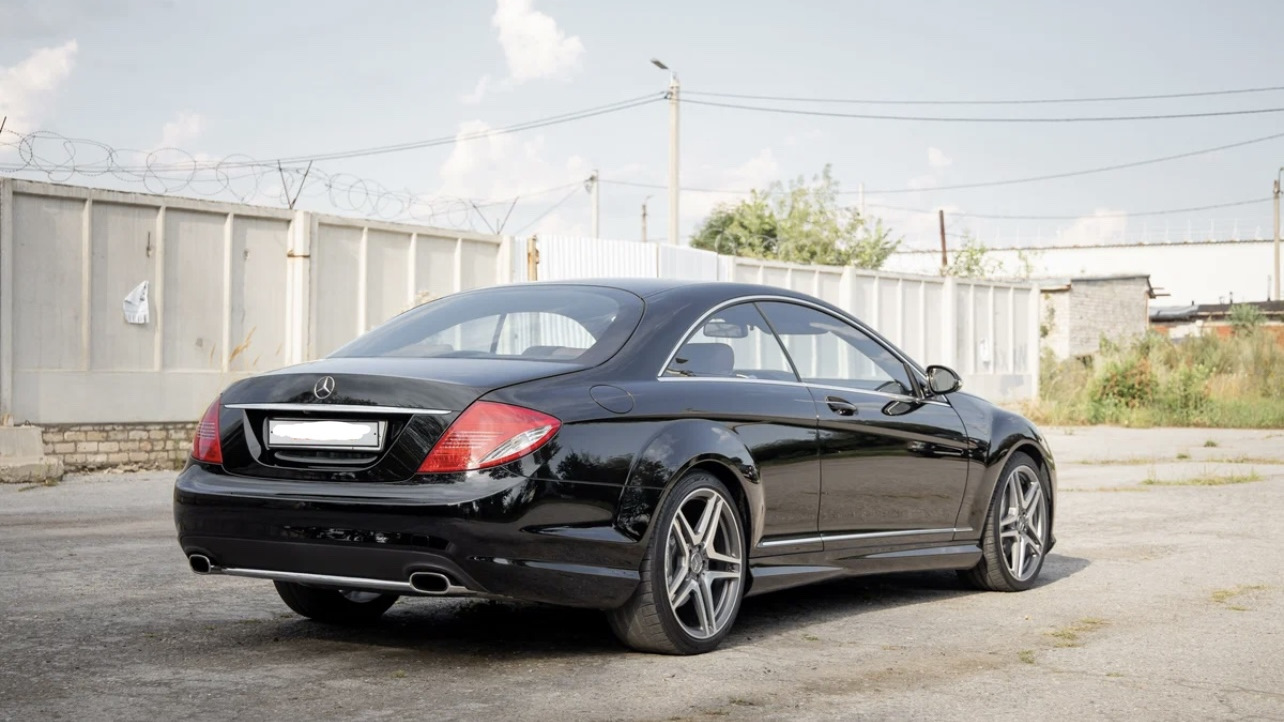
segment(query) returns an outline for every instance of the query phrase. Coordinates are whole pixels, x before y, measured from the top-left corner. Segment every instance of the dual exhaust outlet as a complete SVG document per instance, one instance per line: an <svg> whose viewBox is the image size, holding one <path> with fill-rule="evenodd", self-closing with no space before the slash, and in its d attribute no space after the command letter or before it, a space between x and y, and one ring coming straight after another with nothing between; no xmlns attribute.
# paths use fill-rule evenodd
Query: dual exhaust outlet
<svg viewBox="0 0 1284 722"><path fill-rule="evenodd" d="M440 572L420 571L411 573L406 582L305 573L225 567L217 566L207 555L193 554L188 557L190 568L194 573L203 575L218 574L266 579L289 582L356 589L365 589L395 592L403 594L418 594L434 596L465 596L475 594L472 590L455 584L449 576Z"/></svg>

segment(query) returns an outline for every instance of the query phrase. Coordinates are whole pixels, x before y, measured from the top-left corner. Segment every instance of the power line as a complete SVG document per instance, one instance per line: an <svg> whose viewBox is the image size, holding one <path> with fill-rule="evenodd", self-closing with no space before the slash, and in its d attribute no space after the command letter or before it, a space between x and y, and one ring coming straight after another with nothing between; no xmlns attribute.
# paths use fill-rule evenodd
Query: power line
<svg viewBox="0 0 1284 722"><path fill-rule="evenodd" d="M1017 178L956 184L925 188L867 189L862 192L866 195L883 195L932 192L1012 185L1076 177L1156 164L1198 156L1266 142L1284 138L1284 132L1198 150L1124 163L1078 170ZM749 194L749 189L721 189L682 187L682 191L734 195ZM603 179L602 182L617 185L661 189L668 187L664 185L630 181ZM857 195L863 191L849 190L839 191L839 195Z"/></svg>
<svg viewBox="0 0 1284 722"><path fill-rule="evenodd" d="M459 134L393 145L276 159L283 163L296 163L361 157L452 144L463 141L485 138L576 121L638 107L663 99L663 93L652 93L606 105L525 122L510 126L467 134Z"/></svg>
<svg viewBox="0 0 1284 722"><path fill-rule="evenodd" d="M631 109L664 99L664 94L656 92L609 104L537 119L508 126L470 133L458 134L396 144L331 152L263 159L241 159L198 160L172 165L153 163L140 166L118 166L114 170L130 173L146 172L153 173L174 170L181 172L211 168L222 170L237 168L270 166L274 170L278 164L286 165L363 157L441 146L552 126ZM8 170L21 170L21 164L8 164L0 168ZM71 139L72 143L102 145L95 142L81 139ZM23 149L24 139L9 143ZM39 137L38 133L29 137Z"/></svg>
<svg viewBox="0 0 1284 722"><path fill-rule="evenodd" d="M1210 91L1142 95L1065 98L975 100L911 100L832 98L788 96L778 96L687 90L683 90L683 96L700 96L749 100L874 105L929 105L956 106L1060 104L1139 101L1220 96L1284 91L1284 86L1260 87Z"/></svg>
<svg viewBox="0 0 1284 722"><path fill-rule="evenodd" d="M514 231L514 235L519 235L528 228L542 220L551 213L561 206L578 192L579 188L576 187L563 197L535 218L524 225L520 228Z"/></svg>
<svg viewBox="0 0 1284 722"><path fill-rule="evenodd" d="M925 116L852 113L758 106L679 98L681 103L722 108L779 114L873 120L924 122L1003 123L1053 123L1143 121L1255 115L1278 113L1284 112L1284 107L1240 110L1118 116L1034 117L1019 118L1009 117Z"/></svg>
<svg viewBox="0 0 1284 722"><path fill-rule="evenodd" d="M1079 220L1085 218L1119 218L1148 217L1205 211L1265 203L1271 201L1271 197L1200 206L1133 212L1096 213L1073 215L1016 215L973 213L961 211L949 211L950 216L994 220ZM874 204L866 204L870 207L919 214L936 214L938 209L930 209Z"/></svg>
<svg viewBox="0 0 1284 722"><path fill-rule="evenodd" d="M921 189L886 189L864 190L865 195L878 195L955 190L1010 185L1068 178L1139 167L1208 154L1284 138L1284 132L1210 148L1203 149L1138 161L1067 172L1002 180L948 185ZM860 191L842 191L843 194L854 194Z"/></svg>

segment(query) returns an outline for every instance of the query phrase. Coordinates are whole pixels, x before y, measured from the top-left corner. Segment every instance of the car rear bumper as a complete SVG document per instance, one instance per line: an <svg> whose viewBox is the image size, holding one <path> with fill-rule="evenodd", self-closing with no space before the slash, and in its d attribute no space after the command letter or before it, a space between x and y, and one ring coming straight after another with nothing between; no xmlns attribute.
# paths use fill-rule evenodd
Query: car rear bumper
<svg viewBox="0 0 1284 722"><path fill-rule="evenodd" d="M411 574L430 571L448 577L451 587L440 595L485 595L579 607L614 608L624 603L637 587L642 550L639 544L616 529L614 521L621 488L612 485L547 481L499 473L462 475L451 480L414 484L386 484L261 480L230 476L194 463L180 474L175 486L174 511L180 546L186 556L199 555L208 558L211 572L407 594L422 594L410 585Z"/></svg>

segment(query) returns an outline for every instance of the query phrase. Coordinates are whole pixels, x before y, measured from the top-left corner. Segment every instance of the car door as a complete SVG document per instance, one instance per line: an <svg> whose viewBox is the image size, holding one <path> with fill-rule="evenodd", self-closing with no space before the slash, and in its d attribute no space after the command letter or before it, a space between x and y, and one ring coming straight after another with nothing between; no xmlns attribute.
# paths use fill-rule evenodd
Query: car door
<svg viewBox="0 0 1284 722"><path fill-rule="evenodd" d="M820 494L816 409L810 393L800 383L774 334L753 303L747 302L720 309L706 317L675 352L661 379L662 392L638 403L658 403L684 409L684 416L713 419L724 423L748 449L759 471L765 505L762 539L752 552L753 556L821 550L816 531Z"/></svg>
<svg viewBox="0 0 1284 722"><path fill-rule="evenodd" d="M805 304L763 301L758 306L780 337L801 379L815 398L819 420L820 469L822 490L818 526L826 550L894 546L904 543L949 541L967 484L966 434L959 416L946 401L919 397L911 372L901 358L883 343L841 317Z"/></svg>

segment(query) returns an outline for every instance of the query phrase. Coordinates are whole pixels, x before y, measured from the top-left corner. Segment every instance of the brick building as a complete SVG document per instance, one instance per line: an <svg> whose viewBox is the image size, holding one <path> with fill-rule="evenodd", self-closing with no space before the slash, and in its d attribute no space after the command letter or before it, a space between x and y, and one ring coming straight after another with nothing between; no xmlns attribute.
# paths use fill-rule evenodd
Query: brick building
<svg viewBox="0 0 1284 722"><path fill-rule="evenodd" d="M1089 356L1097 352L1102 336L1114 342L1124 342L1145 334L1150 324L1149 301L1160 294L1151 286L1149 274L1125 274L1106 276L1090 276L1039 281L1044 297L1044 316L1040 322L1043 347L1051 350L1058 359Z"/></svg>

